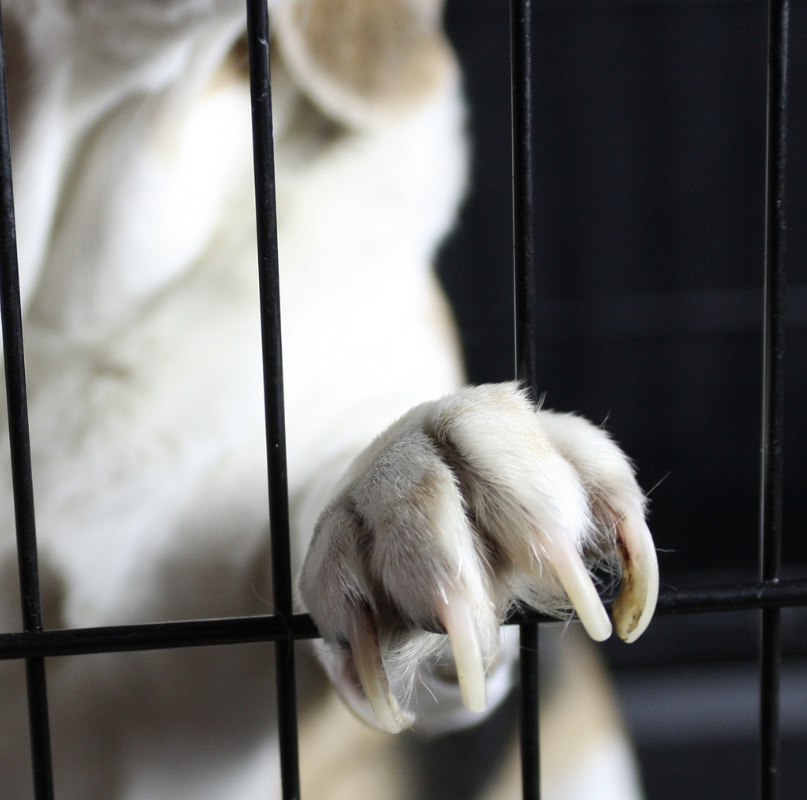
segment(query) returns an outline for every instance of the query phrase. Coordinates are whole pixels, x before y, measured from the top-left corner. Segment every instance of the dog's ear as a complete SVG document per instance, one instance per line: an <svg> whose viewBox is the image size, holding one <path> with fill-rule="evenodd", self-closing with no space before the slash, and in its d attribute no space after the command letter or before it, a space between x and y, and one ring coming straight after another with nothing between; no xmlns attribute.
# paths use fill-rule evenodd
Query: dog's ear
<svg viewBox="0 0 807 800"><path fill-rule="evenodd" d="M293 0L279 6L272 14L276 37L284 61L293 78L303 92L330 117L350 127L371 127L401 118L427 99L457 73L453 53L440 28L442 0Z"/></svg>

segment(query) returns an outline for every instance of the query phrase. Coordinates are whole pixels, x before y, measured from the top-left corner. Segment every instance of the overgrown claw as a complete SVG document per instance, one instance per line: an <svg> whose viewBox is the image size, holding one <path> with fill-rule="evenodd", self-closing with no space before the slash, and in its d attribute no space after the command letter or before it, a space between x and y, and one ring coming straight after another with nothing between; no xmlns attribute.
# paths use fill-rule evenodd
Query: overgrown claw
<svg viewBox="0 0 807 800"><path fill-rule="evenodd" d="M659 579L657 558L652 538L640 509L622 517L617 524L617 545L622 565L622 582L619 595L613 607L613 617L617 635L627 643L635 641L646 629L654 613L658 597Z"/></svg>
<svg viewBox="0 0 807 800"><path fill-rule="evenodd" d="M352 626L347 635L356 668L363 690L382 728L391 733L398 733L410 724L403 714L397 701L390 689L385 672L374 625L366 609L362 609L355 615Z"/></svg>
<svg viewBox="0 0 807 800"><path fill-rule="evenodd" d="M610 637L612 630L611 622L585 565L574 544L566 537L555 538L544 534L540 538L547 555L548 559L586 631L594 641L604 641Z"/></svg>
<svg viewBox="0 0 807 800"><path fill-rule="evenodd" d="M462 699L467 708L472 711L481 712L487 709L487 683L477 626L472 607L455 588L446 591L445 598L441 598L438 615L449 636L455 662Z"/></svg>

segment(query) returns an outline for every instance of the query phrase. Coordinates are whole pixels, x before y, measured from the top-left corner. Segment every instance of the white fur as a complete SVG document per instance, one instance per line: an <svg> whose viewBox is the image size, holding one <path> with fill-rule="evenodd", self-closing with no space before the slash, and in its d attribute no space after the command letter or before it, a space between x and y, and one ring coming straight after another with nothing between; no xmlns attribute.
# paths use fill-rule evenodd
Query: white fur
<svg viewBox="0 0 807 800"><path fill-rule="evenodd" d="M237 0L13 0L4 4L6 34L22 36L30 71L12 132L40 556L50 625L82 626L268 612L268 543L248 87L239 80L216 82L217 71L244 23ZM475 612L486 664L496 660L498 618L516 599L566 608L566 597L545 562L546 548L526 533L534 523L579 549L594 535L592 496L616 494L641 508L641 495L621 452L585 422L535 413L512 386L462 390L454 337L439 320L441 303L430 268L435 248L452 223L466 181L462 103L453 77L401 121L339 136L310 156L294 130L301 96L279 62L275 75L277 169L290 493L296 569L300 568L316 518L329 502L306 568L306 600L334 648L350 613L346 589L371 596L379 579L415 624L434 623L429 598L454 582ZM224 651L118 655L53 661L49 666L58 796L64 800L153 800L212 797L246 800L270 796L277 776L267 654L247 647ZM29 797L19 664L0 664L0 795L6 800ZM13 526L7 461L0 462L0 618L4 630L17 629ZM418 665L445 641L433 634L381 631L382 643L398 666L394 692L408 697ZM350 515L335 519L346 491L378 524L369 574L356 554L339 563L327 558L341 535L346 551L356 547ZM472 508L506 558L492 568L467 513ZM422 506L415 498L423 471L439 475L441 500ZM433 443L448 436L462 463L459 478ZM582 440L604 449L604 466ZM407 485L414 501L400 502Z"/></svg>

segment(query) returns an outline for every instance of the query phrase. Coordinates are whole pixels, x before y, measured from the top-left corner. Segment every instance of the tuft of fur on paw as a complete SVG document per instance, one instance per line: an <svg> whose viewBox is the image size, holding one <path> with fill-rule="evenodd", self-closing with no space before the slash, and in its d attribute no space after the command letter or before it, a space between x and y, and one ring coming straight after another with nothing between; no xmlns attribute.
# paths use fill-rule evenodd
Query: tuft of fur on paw
<svg viewBox="0 0 807 800"><path fill-rule="evenodd" d="M580 418L536 409L514 383L466 388L445 398L416 407L387 430L353 463L336 495L320 517L301 576L300 591L327 645L326 666L347 703L361 716L393 732L413 721L406 709L419 664L440 659L447 633L464 704L477 712L486 707L486 675L499 654L499 623L513 604L523 604L557 616L575 610L590 636L599 641L611 635L611 624L588 570L602 563L621 564L624 582L613 614L618 634L630 642L646 628L655 606L658 578L654 546L644 521L644 500L628 460L605 432Z"/></svg>

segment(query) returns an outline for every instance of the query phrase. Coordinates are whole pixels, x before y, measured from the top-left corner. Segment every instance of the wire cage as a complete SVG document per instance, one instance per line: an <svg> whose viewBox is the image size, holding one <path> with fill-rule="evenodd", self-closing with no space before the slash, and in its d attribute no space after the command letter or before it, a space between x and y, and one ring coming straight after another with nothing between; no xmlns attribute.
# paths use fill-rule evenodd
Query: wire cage
<svg viewBox="0 0 807 800"><path fill-rule="evenodd" d="M3 337L18 548L23 632L0 634L0 659L25 659L35 800L54 798L44 660L59 656L261 642L275 642L282 797L289 800L300 797L293 642L318 637L311 617L293 613L285 455L283 388L269 57L269 24L266 0L246 0L252 109L264 372L274 604L272 615L82 629L52 630L43 628L38 569L19 294L4 66L0 62L0 183L0 270ZM661 591L657 609L659 615L754 609L761 610L760 685L760 799L777 798L782 607L807 605L807 580L781 580L783 457L783 353L784 261L786 210L784 181L787 135L790 0L769 0L767 177L763 363L762 478L760 497L760 566L759 581ZM516 348L516 375L538 397L537 365L535 209L532 10L530 0L511 0L511 46ZM507 622L521 626L521 756L524 800L537 800L540 795L538 740L538 622L545 619L538 614L518 613Z"/></svg>

